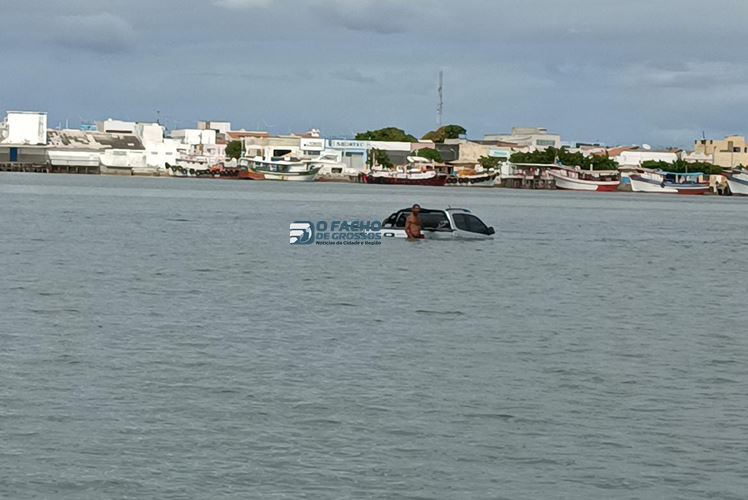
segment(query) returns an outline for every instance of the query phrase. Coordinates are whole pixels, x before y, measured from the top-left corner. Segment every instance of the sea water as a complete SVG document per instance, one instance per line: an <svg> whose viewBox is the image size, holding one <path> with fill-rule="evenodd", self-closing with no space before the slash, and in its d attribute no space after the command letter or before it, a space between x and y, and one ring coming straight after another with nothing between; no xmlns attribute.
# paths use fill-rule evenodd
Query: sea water
<svg viewBox="0 0 748 500"><path fill-rule="evenodd" d="M733 198L326 184L0 174L0 498L104 499L135 498L382 498L742 499L748 495L748 315L746 311L748 227L748 199ZM289 246L289 224L294 221L379 220L415 202L427 208L466 207L496 229L495 240L474 242L386 241L377 246Z"/></svg>

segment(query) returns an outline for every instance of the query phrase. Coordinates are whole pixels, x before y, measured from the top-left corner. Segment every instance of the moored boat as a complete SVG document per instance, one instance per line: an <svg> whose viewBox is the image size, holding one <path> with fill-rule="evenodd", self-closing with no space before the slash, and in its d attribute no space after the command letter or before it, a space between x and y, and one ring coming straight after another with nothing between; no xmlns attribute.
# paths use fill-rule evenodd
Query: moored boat
<svg viewBox="0 0 748 500"><path fill-rule="evenodd" d="M425 158L419 157L408 157L408 165L392 170L372 170L364 175L363 179L365 183L370 184L416 185L435 186L445 186L448 175L437 171L434 164Z"/></svg>
<svg viewBox="0 0 748 500"><path fill-rule="evenodd" d="M699 172L689 173L676 173L660 171L643 171L629 176L633 192L657 193L690 195L704 195L709 189L709 184L704 182L704 174Z"/></svg>
<svg viewBox="0 0 748 500"><path fill-rule="evenodd" d="M312 182L316 180L317 175L322 167L318 165L311 165L307 162L290 159L280 159L264 160L258 157L253 159L242 159L239 163L240 167L239 178L255 180L269 180L303 182Z"/></svg>
<svg viewBox="0 0 748 500"><path fill-rule="evenodd" d="M460 172L456 175L452 176L447 179L447 184L451 185L467 187L492 187L496 186L498 173L493 170L482 171L470 170Z"/></svg>
<svg viewBox="0 0 748 500"><path fill-rule="evenodd" d="M564 190L586 191L609 192L616 191L620 185L620 174L616 171L605 171L583 170L576 168L572 168L561 166L549 171L549 173L554 178L556 188Z"/></svg>
<svg viewBox="0 0 748 500"><path fill-rule="evenodd" d="M303 160L308 164L310 168L320 167L318 173L317 180L323 182L356 182L361 171L350 167L341 161L340 152L324 152L320 156Z"/></svg>
<svg viewBox="0 0 748 500"><path fill-rule="evenodd" d="M727 178L727 182L729 186L731 193L735 195L748 196L748 171L740 170L734 172Z"/></svg>

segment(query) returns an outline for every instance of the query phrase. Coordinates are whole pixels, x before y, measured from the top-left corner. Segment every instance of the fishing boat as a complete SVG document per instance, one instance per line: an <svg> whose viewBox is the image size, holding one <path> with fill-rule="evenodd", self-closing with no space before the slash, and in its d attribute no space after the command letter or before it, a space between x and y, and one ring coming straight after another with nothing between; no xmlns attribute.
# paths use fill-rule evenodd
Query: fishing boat
<svg viewBox="0 0 748 500"><path fill-rule="evenodd" d="M447 174L438 172L435 168L434 164L425 158L415 157L408 157L409 164L401 169L389 170L372 170L364 175L364 182L368 184L420 185L431 186L444 186L447 181Z"/></svg>
<svg viewBox="0 0 748 500"><path fill-rule="evenodd" d="M496 186L498 173L492 169L484 171L474 170L464 170L453 176L450 176L447 180L447 184L464 187L492 187Z"/></svg>
<svg viewBox="0 0 748 500"><path fill-rule="evenodd" d="M559 165L548 172L555 181L556 188L564 190L585 191L610 192L615 191L619 188L621 181L619 171L605 171L583 170L579 168L571 168Z"/></svg>
<svg viewBox="0 0 748 500"><path fill-rule="evenodd" d="M350 167L341 161L340 152L323 152L320 156L303 160L308 164L310 168L320 167L317 178L318 181L325 182L355 182L360 174L359 170Z"/></svg>
<svg viewBox="0 0 748 500"><path fill-rule="evenodd" d="M731 193L735 195L748 196L748 171L742 170L735 170L731 175L727 177L727 182L729 186Z"/></svg>
<svg viewBox="0 0 748 500"><path fill-rule="evenodd" d="M419 217L422 225L422 233L427 240L479 240L492 239L495 232L494 228L488 226L468 209L458 208L447 208L445 209L421 209ZM407 217L412 213L412 208L406 208L393 213L383 221L380 233L384 238L392 238L401 239L408 238L405 229Z"/></svg>
<svg viewBox="0 0 748 500"><path fill-rule="evenodd" d="M689 173L676 173L660 171L651 171L642 169L639 173L632 174L629 176L633 192L658 193L676 194L687 195L704 195L709 189L708 183L704 182L704 174L699 172Z"/></svg>
<svg viewBox="0 0 748 500"><path fill-rule="evenodd" d="M260 180L294 181L297 182L314 182L319 172L322 167L318 165L311 165L307 162L299 160L280 158L265 160L259 157L252 159L243 159L239 161L240 169L238 177L243 179Z"/></svg>

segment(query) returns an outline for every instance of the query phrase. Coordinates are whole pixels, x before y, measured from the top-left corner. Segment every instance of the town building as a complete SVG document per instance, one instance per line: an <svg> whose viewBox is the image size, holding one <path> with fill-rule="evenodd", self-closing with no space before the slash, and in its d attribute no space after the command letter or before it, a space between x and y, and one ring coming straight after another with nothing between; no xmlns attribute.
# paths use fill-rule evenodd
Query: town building
<svg viewBox="0 0 748 500"><path fill-rule="evenodd" d="M0 124L0 163L19 163L41 165L46 164L46 155L45 150L47 142L47 114L39 112L12 111L7 113L5 120Z"/></svg>
<svg viewBox="0 0 748 500"><path fill-rule="evenodd" d="M127 134L81 131L80 130L49 130L49 144L46 151L50 170L56 172L100 173L104 174L131 175L135 173L145 173L146 165L146 150L139 137L133 134Z"/></svg>
<svg viewBox="0 0 748 500"><path fill-rule="evenodd" d="M714 164L725 168L731 168L739 166L748 166L748 145L744 136L733 135L721 140L703 139L695 141L694 153L706 156L711 157Z"/></svg>
<svg viewBox="0 0 748 500"><path fill-rule="evenodd" d="M365 170L368 161L369 147L368 141L362 141L339 139L326 140L327 149L340 152L341 162L349 168L361 171Z"/></svg>
<svg viewBox="0 0 748 500"><path fill-rule="evenodd" d="M156 123L138 123L135 127L135 134L141 141L145 149L145 171L141 172L136 171L135 173L152 174L160 174L165 173L167 167L176 165L179 152L180 142L175 139L169 138L165 138L165 131L164 127Z"/></svg>
<svg viewBox="0 0 748 500"><path fill-rule="evenodd" d="M556 134L550 134L546 128L527 128L515 127L510 134L488 134L484 136L484 142L502 142L515 144L519 147L526 147L532 150L543 150L552 147L560 149L561 145L561 136Z"/></svg>
<svg viewBox="0 0 748 500"><path fill-rule="evenodd" d="M216 134L226 136L231 130L231 123L222 121L198 121L197 128L201 130L214 130Z"/></svg>
<svg viewBox="0 0 748 500"><path fill-rule="evenodd" d="M616 161L620 166L624 167L641 166L643 163L651 161L657 162L674 163L679 159L679 151L658 151L646 148L639 149L626 149L621 151L616 155L609 155L609 157Z"/></svg>
<svg viewBox="0 0 748 500"><path fill-rule="evenodd" d="M136 122L125 121L109 118L106 120L96 122L96 131L104 133L127 134L131 134L135 133Z"/></svg>

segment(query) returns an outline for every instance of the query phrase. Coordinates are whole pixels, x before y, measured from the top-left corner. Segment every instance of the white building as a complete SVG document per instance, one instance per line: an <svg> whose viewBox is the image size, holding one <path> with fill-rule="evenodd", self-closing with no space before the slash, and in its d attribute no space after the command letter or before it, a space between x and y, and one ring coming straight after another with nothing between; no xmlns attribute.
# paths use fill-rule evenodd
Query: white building
<svg viewBox="0 0 748 500"><path fill-rule="evenodd" d="M528 147L534 150L543 150L552 147L560 150L561 144L561 139L560 135L549 133L546 128L525 128L515 127L510 134L488 134L484 136L484 141L489 142L502 142L516 144L522 147Z"/></svg>
<svg viewBox="0 0 748 500"><path fill-rule="evenodd" d="M172 131L171 138L178 140L183 144L194 146L199 145L205 145L216 144L217 134L215 130L207 129L182 129Z"/></svg>
<svg viewBox="0 0 748 500"><path fill-rule="evenodd" d="M325 139L319 138L300 138L300 151L302 156L313 157L320 156L325 149L326 142Z"/></svg>
<svg viewBox="0 0 748 500"><path fill-rule="evenodd" d="M176 165L180 143L177 140L164 137L164 127L158 124L152 123L138 123L135 127L135 135L140 138L145 149L145 158L146 168L155 171L152 173L163 173L168 165Z"/></svg>
<svg viewBox="0 0 748 500"><path fill-rule="evenodd" d="M171 138L175 140L177 144L178 154L177 164L186 168L205 167L210 167L226 162L226 142L218 143L217 136L217 131L212 129L183 129L172 131Z"/></svg>
<svg viewBox="0 0 748 500"><path fill-rule="evenodd" d="M110 118L104 121L96 121L96 127L99 132L108 133L127 134L131 134L135 133L136 123L127 121L117 120Z"/></svg>
<svg viewBox="0 0 748 500"><path fill-rule="evenodd" d="M38 112L22 112L12 111L7 113L7 117L0 133L0 142L4 144L23 145L47 145L47 114Z"/></svg>
<svg viewBox="0 0 748 500"><path fill-rule="evenodd" d="M135 173L145 173L146 165L145 149L140 139L135 134L122 134L84 131L76 130L50 130L49 135L49 144L47 151L50 164L54 169L61 169L65 167L79 167L88 170L97 169L104 174L110 174L131 175Z"/></svg>
<svg viewBox="0 0 748 500"><path fill-rule="evenodd" d="M643 162L652 161L659 161L669 163L675 163L679 158L677 152L667 151L656 151L644 149L632 150L622 151L618 156L610 157L617 161L620 166L641 166Z"/></svg>
<svg viewBox="0 0 748 500"><path fill-rule="evenodd" d="M201 130L213 130L217 132L215 133L226 135L231 129L231 123L223 121L198 121L197 128Z"/></svg>

